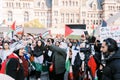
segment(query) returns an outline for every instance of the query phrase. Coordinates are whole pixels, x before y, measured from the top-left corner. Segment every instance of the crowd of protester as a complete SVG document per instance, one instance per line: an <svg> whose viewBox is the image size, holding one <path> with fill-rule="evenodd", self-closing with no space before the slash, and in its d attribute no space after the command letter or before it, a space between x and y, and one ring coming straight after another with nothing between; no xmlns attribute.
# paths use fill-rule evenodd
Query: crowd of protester
<svg viewBox="0 0 120 80"><path fill-rule="evenodd" d="M32 36L28 34L21 37L20 37L16 35L11 39L7 37L5 38L1 37L0 40L0 54L1 70L2 68L2 64L8 57L9 59L6 66L5 74L9 75L10 76L16 80L29 80L31 79L29 78L34 76L35 80L40 80L42 71L43 72L48 72L49 76L49 80L95 80L96 78L99 80L118 80L120 79L115 72L110 74L109 76L109 74L103 73L102 73L104 70L105 65L109 65L102 59L106 59L106 57L104 58L101 56L105 56L101 53L106 53L103 48L104 47L105 47L104 43L102 43L93 36L89 36L88 34L84 34L80 36L80 39L67 39L63 37L47 38L42 38L41 36L37 36L37 37L32 35ZM94 72L89 64L88 66L88 63L89 61L92 55L95 60L96 64L95 70ZM109 51L108 49L108 52L112 52L114 54L113 52L116 52L118 49L118 47L116 43L114 43L112 44L112 39L114 41L113 39L110 38L110 40L108 39L112 45L113 46L114 45L116 45L112 51L111 50ZM113 74L115 74L116 75L110 78L112 79L108 79L110 75ZM111 55L107 54L107 59L109 55L110 58L111 56ZM118 62L120 61L118 56ZM70 72L71 70L72 74L71 76ZM69 61L69 64L66 62ZM119 70L118 73L120 75ZM103 78L102 76L104 74ZM107 74L108 76L108 78L107 78Z"/></svg>

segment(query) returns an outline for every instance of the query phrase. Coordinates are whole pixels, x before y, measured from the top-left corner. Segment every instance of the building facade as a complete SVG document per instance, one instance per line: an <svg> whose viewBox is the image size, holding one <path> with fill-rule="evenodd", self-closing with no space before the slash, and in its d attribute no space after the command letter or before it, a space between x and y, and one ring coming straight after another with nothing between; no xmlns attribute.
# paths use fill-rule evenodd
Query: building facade
<svg viewBox="0 0 120 80"><path fill-rule="evenodd" d="M44 25L45 28L53 28L57 29L64 28L66 24L86 24L86 29L90 32L92 32L93 29L100 25L103 19L106 20L110 17L114 15L119 12L120 12L120 1L118 0L0 0L2 2L2 6L0 6L1 10L2 10L2 14L0 14L3 17L0 19L6 20L6 24L9 26L15 21L16 21L16 25L22 25L26 22L36 19L39 19L39 22Z"/></svg>

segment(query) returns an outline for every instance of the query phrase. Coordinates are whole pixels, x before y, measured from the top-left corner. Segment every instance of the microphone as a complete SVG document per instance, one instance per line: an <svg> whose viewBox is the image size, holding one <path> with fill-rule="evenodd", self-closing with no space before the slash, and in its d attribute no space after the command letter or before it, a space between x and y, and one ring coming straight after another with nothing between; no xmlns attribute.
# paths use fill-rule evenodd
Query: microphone
<svg viewBox="0 0 120 80"><path fill-rule="evenodd" d="M35 68L31 62L30 59L30 55L26 53L24 53L24 58L28 61L30 65L33 69L34 71L35 69Z"/></svg>
<svg viewBox="0 0 120 80"><path fill-rule="evenodd" d="M29 54L25 53L24 54L24 58L27 60L29 60L30 56Z"/></svg>

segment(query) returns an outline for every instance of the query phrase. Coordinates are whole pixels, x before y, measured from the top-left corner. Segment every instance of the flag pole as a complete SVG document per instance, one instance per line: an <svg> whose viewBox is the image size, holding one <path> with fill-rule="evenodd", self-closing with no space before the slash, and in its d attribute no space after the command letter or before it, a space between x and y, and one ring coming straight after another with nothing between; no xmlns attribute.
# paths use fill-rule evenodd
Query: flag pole
<svg viewBox="0 0 120 80"><path fill-rule="evenodd" d="M12 40L14 36L14 31L10 32L12 33Z"/></svg>

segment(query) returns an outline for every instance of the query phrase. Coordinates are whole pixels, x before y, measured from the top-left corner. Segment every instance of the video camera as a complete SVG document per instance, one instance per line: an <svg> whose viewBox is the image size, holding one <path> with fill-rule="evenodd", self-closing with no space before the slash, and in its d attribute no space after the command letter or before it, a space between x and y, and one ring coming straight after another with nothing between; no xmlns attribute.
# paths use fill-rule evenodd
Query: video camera
<svg viewBox="0 0 120 80"><path fill-rule="evenodd" d="M91 45L90 44L86 42L85 45L85 47L81 48L80 47L80 52L87 53L91 53Z"/></svg>

